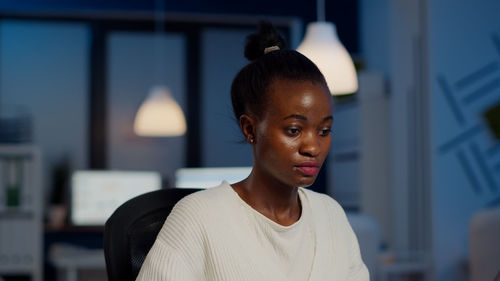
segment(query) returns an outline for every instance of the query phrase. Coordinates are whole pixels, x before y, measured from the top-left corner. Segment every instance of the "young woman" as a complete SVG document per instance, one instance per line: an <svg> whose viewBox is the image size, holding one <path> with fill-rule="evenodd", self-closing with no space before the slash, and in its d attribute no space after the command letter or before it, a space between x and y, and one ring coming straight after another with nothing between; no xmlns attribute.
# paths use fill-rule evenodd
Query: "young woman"
<svg viewBox="0 0 500 281"><path fill-rule="evenodd" d="M329 150L331 138L332 116L332 99L323 75L311 61L296 51L286 50L282 39L270 24L261 24L259 32L248 37L244 54L251 62L238 73L232 84L231 95L234 113L245 139L253 149L253 166L251 174L245 180L231 185L226 182L217 187L192 194L182 200L176 205L166 221L142 267L137 280L195 281L199 280L216 281L265 281L323 281L327 280L350 281L369 281L368 272L361 258L357 240L340 205L330 197L305 189L314 182Z"/></svg>

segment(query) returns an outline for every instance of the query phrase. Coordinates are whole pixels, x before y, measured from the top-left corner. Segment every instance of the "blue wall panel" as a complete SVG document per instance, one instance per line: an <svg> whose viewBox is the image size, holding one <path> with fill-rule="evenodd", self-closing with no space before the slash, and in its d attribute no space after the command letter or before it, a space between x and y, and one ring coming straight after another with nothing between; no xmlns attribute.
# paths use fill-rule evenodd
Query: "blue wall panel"
<svg viewBox="0 0 500 281"><path fill-rule="evenodd" d="M468 235L470 219L475 213L483 208L499 203L500 193L500 171L497 166L500 161L499 141L494 138L484 117L484 112L500 102L500 56L497 39L500 34L500 22L498 18L500 1L478 1L467 0L461 1L442 0L430 1L429 8L431 90L433 161L433 243L436 265L436 281L455 280L462 275L460 264L468 258Z"/></svg>

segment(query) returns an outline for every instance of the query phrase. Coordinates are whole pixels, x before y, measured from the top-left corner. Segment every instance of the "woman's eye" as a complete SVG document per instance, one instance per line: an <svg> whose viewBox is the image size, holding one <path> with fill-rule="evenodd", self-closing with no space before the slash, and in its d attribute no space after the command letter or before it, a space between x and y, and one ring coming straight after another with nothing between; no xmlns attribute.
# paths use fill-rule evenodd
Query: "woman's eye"
<svg viewBox="0 0 500 281"><path fill-rule="evenodd" d="M288 128L287 131L288 134L291 135L297 135L299 133L299 129L297 128Z"/></svg>
<svg viewBox="0 0 500 281"><path fill-rule="evenodd" d="M330 134L331 132L331 128L325 128L321 130L320 133L321 136L326 136Z"/></svg>

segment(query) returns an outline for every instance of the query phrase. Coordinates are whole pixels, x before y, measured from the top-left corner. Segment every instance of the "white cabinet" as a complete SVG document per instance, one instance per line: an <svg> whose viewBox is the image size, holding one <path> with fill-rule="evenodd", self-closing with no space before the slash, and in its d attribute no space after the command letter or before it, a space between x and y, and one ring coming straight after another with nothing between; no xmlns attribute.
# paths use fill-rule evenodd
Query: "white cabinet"
<svg viewBox="0 0 500 281"><path fill-rule="evenodd" d="M42 281L42 239L43 235L42 222L43 216L40 167L40 152L36 146L24 145L0 145L0 276L13 275L30 275L33 281Z"/></svg>

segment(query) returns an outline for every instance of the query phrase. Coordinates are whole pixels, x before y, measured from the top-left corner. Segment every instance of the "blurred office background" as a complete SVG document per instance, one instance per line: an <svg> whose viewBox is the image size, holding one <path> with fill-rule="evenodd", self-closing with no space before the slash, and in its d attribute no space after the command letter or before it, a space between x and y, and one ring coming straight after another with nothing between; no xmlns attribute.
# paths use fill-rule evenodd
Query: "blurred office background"
<svg viewBox="0 0 500 281"><path fill-rule="evenodd" d="M249 2L213 0L207 1L127 1L25 0L27 1L0 1L0 280L106 280L102 255L102 224L79 225L71 218L76 184L72 180L76 171L89 170L104 172L153 172L160 177L164 188L177 186L176 175L183 168L249 167L252 163L250 147L241 143L241 135L232 114L229 92L231 82L237 71L247 63L242 54L245 38L263 18L273 22L285 36L293 49L302 41L308 23L317 20L315 1L258 0ZM493 280L500 268L500 238L492 231L499 231L500 175L500 2L493 0L474 1L470 0L328 0L325 4L325 20L335 23L340 40L351 55L358 71L359 89L351 95L335 96L333 145L325 167L313 189L329 194L340 202L349 214L374 280L434 280L438 281ZM135 135L133 127L137 111L155 85L167 86L173 98L183 110L187 126L186 134L173 137L149 137Z"/></svg>

